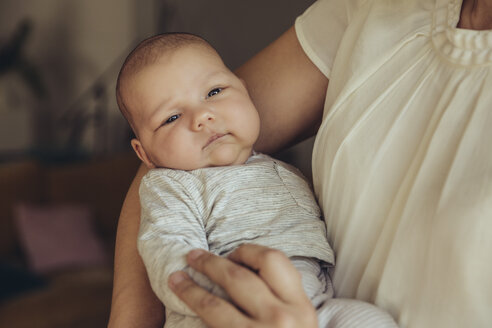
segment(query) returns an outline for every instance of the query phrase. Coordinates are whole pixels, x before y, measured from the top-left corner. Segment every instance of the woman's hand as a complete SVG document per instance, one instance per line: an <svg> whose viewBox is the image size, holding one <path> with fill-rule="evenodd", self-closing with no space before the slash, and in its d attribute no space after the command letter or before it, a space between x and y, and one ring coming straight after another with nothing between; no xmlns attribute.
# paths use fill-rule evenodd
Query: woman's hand
<svg viewBox="0 0 492 328"><path fill-rule="evenodd" d="M193 282L184 272L177 272L171 275L169 281L170 288L210 327L317 327L317 318L316 313L302 287L300 274L282 252L257 245L248 244L240 247L227 258L223 258L201 250L192 250L187 257L187 261L192 268L206 275L213 281L225 289L235 304L232 304L206 291Z"/></svg>

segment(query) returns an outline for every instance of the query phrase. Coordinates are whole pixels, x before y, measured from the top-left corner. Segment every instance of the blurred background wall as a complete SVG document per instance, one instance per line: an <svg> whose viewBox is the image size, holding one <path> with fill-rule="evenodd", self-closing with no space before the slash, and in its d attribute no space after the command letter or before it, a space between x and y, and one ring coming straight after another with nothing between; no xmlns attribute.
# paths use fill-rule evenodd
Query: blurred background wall
<svg viewBox="0 0 492 328"><path fill-rule="evenodd" d="M30 328L105 327L109 316L112 285L112 261L118 216L125 194L139 164L130 147L130 130L117 109L114 92L116 78L121 64L129 51L143 38L165 31L186 31L202 35L216 47L230 68L234 69L285 31L314 0L0 0L0 327ZM309 141L282 154L309 176L312 141Z"/></svg>
<svg viewBox="0 0 492 328"><path fill-rule="evenodd" d="M113 89L115 75L124 54L139 36L152 33L157 30L158 1L116 0L94 1L41 0L1 0L0 5L0 44L6 53L10 50L15 58L4 57L4 66L9 65L0 75L0 155L3 159L15 156L36 155L44 158L63 157L107 151L120 151L124 131L114 104ZM41 94L34 92L29 80L37 78L42 89ZM100 145L94 141L94 137L104 137Z"/></svg>
<svg viewBox="0 0 492 328"><path fill-rule="evenodd" d="M0 46L3 52L0 68L0 160L27 155L32 155L49 159L69 158L77 156L89 156L128 149L128 131L117 109L114 97L114 84L118 70L126 54L143 38L162 31L185 31L197 33L208 39L219 51L229 67L235 68L278 36L294 23L294 18L310 4L313 0L250 0L246 1L216 0L209 1L195 0L106 0L102 1L72 0L1 0L0 5Z"/></svg>

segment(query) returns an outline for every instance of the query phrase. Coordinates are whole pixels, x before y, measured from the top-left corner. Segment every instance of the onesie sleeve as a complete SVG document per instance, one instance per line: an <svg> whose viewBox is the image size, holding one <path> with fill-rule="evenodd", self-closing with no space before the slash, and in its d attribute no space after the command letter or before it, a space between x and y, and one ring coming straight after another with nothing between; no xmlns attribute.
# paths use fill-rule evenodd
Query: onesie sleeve
<svg viewBox="0 0 492 328"><path fill-rule="evenodd" d="M356 0L318 0L296 19L295 26L297 37L305 53L318 68L326 77L330 78L332 68L338 49L341 40L348 25L350 17L350 13L353 8L357 6Z"/></svg>
<svg viewBox="0 0 492 328"><path fill-rule="evenodd" d="M165 174L166 169L157 169L149 172L142 180L139 191L141 206L141 219L139 235L137 245L147 271L152 289L168 310L187 315L195 315L168 287L168 278L170 274L179 270L184 270L200 285L208 289L211 283L206 277L187 266L185 255L191 250L197 248L208 250L207 240L202 221L201 212L194 197L194 193L189 191L187 187L194 184L183 184L181 180Z"/></svg>

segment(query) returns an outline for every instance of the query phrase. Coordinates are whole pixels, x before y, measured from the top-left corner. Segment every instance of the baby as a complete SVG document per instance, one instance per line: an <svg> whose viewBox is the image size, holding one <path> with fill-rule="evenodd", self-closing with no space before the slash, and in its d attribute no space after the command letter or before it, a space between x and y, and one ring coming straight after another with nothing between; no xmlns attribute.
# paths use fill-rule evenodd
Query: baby
<svg viewBox="0 0 492 328"><path fill-rule="evenodd" d="M271 157L253 152L253 146L259 134L260 119L243 82L226 67L218 54L208 43L198 36L182 33L169 33L155 36L143 41L129 55L121 68L117 85L117 99L120 109L137 137L130 142L137 155L150 170L142 180L140 187L141 216L138 249L146 267L152 288L166 308L166 327L204 327L203 322L169 290L167 283L170 274L183 269L201 286L227 299L224 291L206 277L186 266L185 255L192 249L201 248L221 256L226 256L243 243L255 243L283 251L302 274L304 289L318 311L320 327L351 327L358 323L366 327L374 320L374 327L393 326L391 318L373 306L359 301L334 299L328 268L334 265L334 254L326 238L326 232L319 208L308 184L296 169ZM370 319L360 319L361 314L367 313Z"/></svg>

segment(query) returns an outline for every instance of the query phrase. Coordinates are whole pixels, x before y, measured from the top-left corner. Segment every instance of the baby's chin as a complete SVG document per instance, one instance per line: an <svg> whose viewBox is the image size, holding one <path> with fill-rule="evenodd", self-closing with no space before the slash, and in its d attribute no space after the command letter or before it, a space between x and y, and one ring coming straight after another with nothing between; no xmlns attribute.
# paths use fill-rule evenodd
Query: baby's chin
<svg viewBox="0 0 492 328"><path fill-rule="evenodd" d="M234 147L221 147L220 151L215 151L210 154L207 158L200 162L187 162L185 166L177 163L169 163L153 162L156 168L163 168L190 171L204 168L213 167L223 167L227 166L240 165L245 163L252 154L252 148L244 149L239 150Z"/></svg>
<svg viewBox="0 0 492 328"><path fill-rule="evenodd" d="M250 148L248 149L244 149L240 151L234 150L223 149L222 151L212 154L210 161L210 166L212 167L227 166L240 165L245 163L252 154L252 149Z"/></svg>

